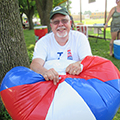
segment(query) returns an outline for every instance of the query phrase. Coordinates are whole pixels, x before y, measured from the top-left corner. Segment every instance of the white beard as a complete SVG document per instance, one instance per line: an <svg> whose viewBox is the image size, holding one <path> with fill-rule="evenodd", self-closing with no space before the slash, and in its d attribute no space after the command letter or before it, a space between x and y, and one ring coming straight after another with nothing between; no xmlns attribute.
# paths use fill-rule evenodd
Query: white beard
<svg viewBox="0 0 120 120"><path fill-rule="evenodd" d="M57 35L59 38L66 37L68 34L66 30L65 33L61 34L58 33L60 32L57 32ZM62 26L63 27L58 27L57 30L64 29L66 29L66 27Z"/></svg>
<svg viewBox="0 0 120 120"><path fill-rule="evenodd" d="M67 31L64 33L66 34L60 35L58 32L57 35L59 38L66 37L67 35Z"/></svg>

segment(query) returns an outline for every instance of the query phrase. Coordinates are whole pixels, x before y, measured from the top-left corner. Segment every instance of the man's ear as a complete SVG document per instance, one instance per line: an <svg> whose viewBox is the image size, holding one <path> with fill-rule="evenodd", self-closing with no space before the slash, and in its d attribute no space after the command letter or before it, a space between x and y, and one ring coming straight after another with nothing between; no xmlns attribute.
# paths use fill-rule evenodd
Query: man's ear
<svg viewBox="0 0 120 120"><path fill-rule="evenodd" d="M52 32L52 23L50 23L51 30Z"/></svg>
<svg viewBox="0 0 120 120"><path fill-rule="evenodd" d="M70 20L70 24L72 25L72 20Z"/></svg>
<svg viewBox="0 0 120 120"><path fill-rule="evenodd" d="M51 28L52 28L52 24L50 23Z"/></svg>

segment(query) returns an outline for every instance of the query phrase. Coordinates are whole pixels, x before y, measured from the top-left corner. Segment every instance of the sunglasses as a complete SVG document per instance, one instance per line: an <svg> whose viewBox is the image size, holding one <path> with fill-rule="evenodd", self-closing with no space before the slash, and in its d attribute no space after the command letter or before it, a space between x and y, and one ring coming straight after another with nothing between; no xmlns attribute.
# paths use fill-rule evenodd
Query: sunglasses
<svg viewBox="0 0 120 120"><path fill-rule="evenodd" d="M61 19L63 20L56 20L51 22L52 24L57 25L61 22L59 21L61 21L63 25L64 24L68 23L69 20L67 19Z"/></svg>

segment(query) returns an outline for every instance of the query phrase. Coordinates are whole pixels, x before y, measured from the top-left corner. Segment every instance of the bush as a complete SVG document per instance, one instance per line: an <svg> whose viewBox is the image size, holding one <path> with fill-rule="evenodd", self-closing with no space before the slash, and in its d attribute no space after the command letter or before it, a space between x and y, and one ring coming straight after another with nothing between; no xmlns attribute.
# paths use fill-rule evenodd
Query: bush
<svg viewBox="0 0 120 120"><path fill-rule="evenodd" d="M32 49L31 51L28 51L28 53L30 64L32 61L33 53Z"/></svg>

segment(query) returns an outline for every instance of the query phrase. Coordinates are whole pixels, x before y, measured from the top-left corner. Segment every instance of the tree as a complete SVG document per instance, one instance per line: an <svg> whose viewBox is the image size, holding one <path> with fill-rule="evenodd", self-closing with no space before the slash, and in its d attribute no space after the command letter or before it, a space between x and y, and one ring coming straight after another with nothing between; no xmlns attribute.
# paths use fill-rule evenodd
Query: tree
<svg viewBox="0 0 120 120"><path fill-rule="evenodd" d="M69 1L67 4L67 6L72 2L69 0L26 0L28 1L24 0L19 0L20 11L21 15L20 14L21 18L22 21L22 14L25 13L28 18L29 23L30 25L29 29L33 29L33 27L32 18L36 10L36 6L37 8L37 9L39 16L41 20L41 24L43 25L47 25L48 27L48 31L50 31L50 27L49 22L50 24L49 18L50 10L51 12L52 8L62 3L63 3L63 7L64 6L66 6L66 4L64 4L65 2ZM35 1L36 1L36 5L35 6Z"/></svg>
<svg viewBox="0 0 120 120"><path fill-rule="evenodd" d="M20 14L21 12L20 16L22 17L23 13L25 13L28 19L29 24L29 28L30 30L33 29L34 26L32 20L34 14L36 9L36 5L35 0L19 0ZM22 19L21 18L21 20L22 20Z"/></svg>
<svg viewBox="0 0 120 120"><path fill-rule="evenodd" d="M63 1L66 1L64 0L35 0L36 2L37 9L39 16L41 20L41 24L43 25L47 25L48 27L48 31L50 31L50 18L49 20L50 16L50 12L52 9L54 7Z"/></svg>
<svg viewBox="0 0 120 120"><path fill-rule="evenodd" d="M70 1L68 0L53 0L53 8L56 6L61 5L65 6L67 1Z"/></svg>
<svg viewBox="0 0 120 120"><path fill-rule="evenodd" d="M53 0L34 0L36 1L36 5L39 16L41 20L41 24L43 25L47 25L48 27L48 31L50 31L50 24L49 26L50 20L49 21L50 16L50 12L52 9Z"/></svg>
<svg viewBox="0 0 120 120"><path fill-rule="evenodd" d="M88 14L91 15L91 11L86 11L85 10L84 15Z"/></svg>
<svg viewBox="0 0 120 120"><path fill-rule="evenodd" d="M23 31L20 18L19 8L18 4L18 0L0 0L0 82L1 82L6 73L11 69L16 66L24 66L29 67L29 58L27 52L26 46L23 34Z"/></svg>

